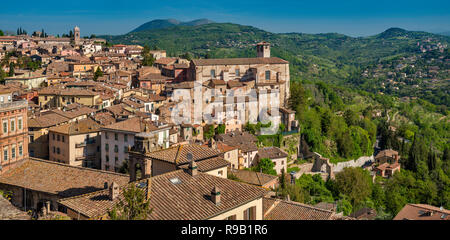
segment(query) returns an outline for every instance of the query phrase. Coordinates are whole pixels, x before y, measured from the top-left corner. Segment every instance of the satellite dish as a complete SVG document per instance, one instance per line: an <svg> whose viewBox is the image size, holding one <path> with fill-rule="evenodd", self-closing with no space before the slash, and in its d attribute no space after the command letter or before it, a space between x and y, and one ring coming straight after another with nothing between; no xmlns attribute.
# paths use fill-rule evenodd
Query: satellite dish
<svg viewBox="0 0 450 240"><path fill-rule="evenodd" d="M192 161L193 157L192 153L188 152L186 156L189 161Z"/></svg>

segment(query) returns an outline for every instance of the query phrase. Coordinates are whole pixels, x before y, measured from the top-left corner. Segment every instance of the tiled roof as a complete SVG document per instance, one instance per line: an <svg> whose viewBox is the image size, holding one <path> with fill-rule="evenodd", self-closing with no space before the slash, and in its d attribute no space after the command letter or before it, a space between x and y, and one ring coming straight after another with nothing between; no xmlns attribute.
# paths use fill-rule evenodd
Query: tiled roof
<svg viewBox="0 0 450 240"><path fill-rule="evenodd" d="M258 154L260 158L267 158L271 159L284 158L288 156L288 154L279 148L277 147L266 147L258 149Z"/></svg>
<svg viewBox="0 0 450 240"><path fill-rule="evenodd" d="M265 174L260 172L256 172L247 170L243 170L231 169L231 173L236 176L236 177L242 181L253 185L262 186L278 178L279 177L267 174Z"/></svg>
<svg viewBox="0 0 450 240"><path fill-rule="evenodd" d="M151 158L160 160L180 165L190 162L187 158L187 153L191 153L193 156L193 160L195 161L212 158L219 156L221 152L215 149L210 148L194 144L188 144L184 145L181 145L149 153L145 155Z"/></svg>
<svg viewBox="0 0 450 240"><path fill-rule="evenodd" d="M248 132L233 131L228 133L216 135L216 140L221 141L228 145L233 146L239 147L243 152L257 151L258 149L256 143L258 141L256 137Z"/></svg>
<svg viewBox="0 0 450 240"><path fill-rule="evenodd" d="M121 186L129 182L129 175L120 174L88 168L72 166L60 163L38 159L31 158L20 163L15 167L0 175L0 183L12 185L34 190L58 195L62 197L69 197L100 190L104 188L104 183L114 181Z"/></svg>
<svg viewBox="0 0 450 240"><path fill-rule="evenodd" d="M103 129L110 130L114 130L130 132L139 133L144 131L146 124L149 131L156 131L156 130L165 128L166 127L162 127L158 128L150 119L142 119L138 117L134 117L123 121L120 121L104 127Z"/></svg>
<svg viewBox="0 0 450 240"><path fill-rule="evenodd" d="M212 158L199 161L195 162L197 163L198 170L202 172L206 172L217 169L225 167L231 164L222 157L214 157ZM184 169L188 169L189 162L184 164L179 166L179 167Z"/></svg>
<svg viewBox="0 0 450 240"><path fill-rule="evenodd" d="M28 119L28 127L31 128L46 128L50 127L67 122L70 120L70 119L55 113L49 113L51 114L46 114L33 118Z"/></svg>
<svg viewBox="0 0 450 240"><path fill-rule="evenodd" d="M162 57L164 58L160 58L153 63L158 64L167 65L173 63L177 60L177 58L169 57Z"/></svg>
<svg viewBox="0 0 450 240"><path fill-rule="evenodd" d="M263 198L264 212L264 219L267 220L329 220L333 218L334 212L318 208L308 205L296 202L291 201L277 200L269 198Z"/></svg>
<svg viewBox="0 0 450 240"><path fill-rule="evenodd" d="M446 210L446 209L433 206L425 204L406 204L402 209L394 218L393 220L407 220L405 219L412 220L450 220L450 210Z"/></svg>
<svg viewBox="0 0 450 240"><path fill-rule="evenodd" d="M67 118L72 119L79 117L79 116L88 115L97 111L97 110L94 109L86 106L79 106L79 107L71 109L66 109L65 111L57 109L50 111Z"/></svg>
<svg viewBox="0 0 450 240"><path fill-rule="evenodd" d="M100 130L101 125L89 118L81 120L77 122L73 122L53 127L50 128L49 131L65 134L71 135L75 135L89 133L101 131Z"/></svg>
<svg viewBox="0 0 450 240"><path fill-rule="evenodd" d="M289 62L279 58L275 57L271 57L269 58L235 58L213 59L196 59L192 60L193 64L197 66L203 66L222 65L234 65L255 64L288 64Z"/></svg>
<svg viewBox="0 0 450 240"><path fill-rule="evenodd" d="M142 187L146 194L150 191L150 206L153 210L149 217L150 220L197 220L208 219L247 203L262 197L267 192L263 189L258 187L245 184L199 172L196 176L192 176L185 170L180 169L176 171L171 172L146 179L133 183ZM68 207L88 217L96 217L105 215L123 196L123 186L120 191L119 197L114 200L109 200L108 194L108 190L104 190L93 193L71 198L60 200L60 204ZM210 200L211 191L214 187L218 187L221 191L221 202L218 206ZM180 183L174 184L169 179L179 179Z"/></svg>
<svg viewBox="0 0 450 240"><path fill-rule="evenodd" d="M395 157L393 156L398 155L398 152L394 150L390 149L388 149L386 150L380 151L375 157L375 159L383 157Z"/></svg>

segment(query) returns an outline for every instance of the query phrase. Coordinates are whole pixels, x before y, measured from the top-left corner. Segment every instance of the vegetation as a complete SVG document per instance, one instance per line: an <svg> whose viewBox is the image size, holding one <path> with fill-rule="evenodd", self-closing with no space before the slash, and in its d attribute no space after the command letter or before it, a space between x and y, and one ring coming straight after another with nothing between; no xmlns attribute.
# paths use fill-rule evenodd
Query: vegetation
<svg viewBox="0 0 450 240"><path fill-rule="evenodd" d="M263 158L259 160L258 164L251 168L252 171L261 172L267 174L274 175L276 176L277 174L274 168L275 166L272 160L268 158Z"/></svg>
<svg viewBox="0 0 450 240"><path fill-rule="evenodd" d="M113 207L113 209L108 212L109 217L113 220L146 220L151 213L153 209L149 207L150 202L146 198L146 194L143 189L138 188L135 184L131 184L128 188L123 191L123 199L120 199L118 203Z"/></svg>
<svg viewBox="0 0 450 240"><path fill-rule="evenodd" d="M103 73L101 69L100 68L99 66L94 73L93 80L96 81L97 81L99 77L103 76Z"/></svg>

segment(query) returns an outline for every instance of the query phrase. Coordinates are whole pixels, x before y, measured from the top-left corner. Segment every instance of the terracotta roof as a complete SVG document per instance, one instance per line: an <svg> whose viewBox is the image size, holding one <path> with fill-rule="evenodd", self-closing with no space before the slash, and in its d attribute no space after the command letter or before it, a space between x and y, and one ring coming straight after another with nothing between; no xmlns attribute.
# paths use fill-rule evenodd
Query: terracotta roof
<svg viewBox="0 0 450 240"><path fill-rule="evenodd" d="M406 204L402 209L394 218L393 220L450 220L450 210L447 210L443 208L441 209L438 207L433 206L425 204Z"/></svg>
<svg viewBox="0 0 450 240"><path fill-rule="evenodd" d="M142 188L149 196L150 206L153 210L149 217L150 220L197 220L208 219L236 208L244 204L260 198L266 193L265 189L199 172L196 176L192 176L184 170L181 169L176 171L171 172L146 179L133 183ZM119 197L114 200L110 200L108 190L104 190L93 193L60 200L60 204L79 212L85 216L93 218L106 215L108 211L124 196L122 194L124 187L121 187ZM221 202L218 206L212 202L209 197L214 187L219 187L221 194ZM180 183L175 184L170 181L172 179L178 179Z"/></svg>
<svg viewBox="0 0 450 240"><path fill-rule="evenodd" d="M169 126L162 127L158 127L149 119L142 119L139 117L135 117L122 121L120 121L104 127L101 129L112 130L123 131L130 132L139 133L144 131L146 124L149 131L154 131L167 128Z"/></svg>
<svg viewBox="0 0 450 240"><path fill-rule="evenodd" d="M197 163L198 170L202 172L206 172L217 169L229 166L230 164L229 162L224 159L225 158L218 156L220 157L215 157L207 159L197 161L196 163ZM179 168L188 169L189 162L179 166Z"/></svg>
<svg viewBox="0 0 450 240"><path fill-rule="evenodd" d="M65 110L61 110L57 109L53 110L50 111L61 116L71 119L79 117L79 116L88 115L97 111L97 110L94 109L86 106L80 106L72 108L71 108L70 105L66 106Z"/></svg>
<svg viewBox="0 0 450 240"><path fill-rule="evenodd" d="M289 62L279 58L275 57L271 57L269 58L235 58L213 59L196 59L192 60L192 63L197 66L202 66L221 65L236 65L257 64L288 64Z"/></svg>
<svg viewBox="0 0 450 240"><path fill-rule="evenodd" d="M48 130L50 131L65 134L71 135L75 135L89 133L101 131L100 130L101 125L89 118L86 119L84 119L77 122L73 122L58 126L52 127Z"/></svg>
<svg viewBox="0 0 450 240"><path fill-rule="evenodd" d="M110 112L103 112L95 114L92 118L101 125L103 126L107 126L112 124L116 122L116 120L112 115Z"/></svg>
<svg viewBox="0 0 450 240"><path fill-rule="evenodd" d="M267 174L265 174L260 172L256 172L247 170L243 170L231 169L231 173L237 177L237 178L246 183L258 186L263 186L268 183L278 178L279 177Z"/></svg>
<svg viewBox="0 0 450 240"><path fill-rule="evenodd" d="M395 157L393 156L398 155L398 152L394 150L390 149L385 150L381 151L375 156L376 160L377 158L386 157Z"/></svg>
<svg viewBox="0 0 450 240"><path fill-rule="evenodd" d="M230 146L235 146L240 148L242 152L257 151L258 149L256 143L258 141L256 137L248 132L233 131L228 133L216 135L216 140L221 141Z"/></svg>
<svg viewBox="0 0 450 240"><path fill-rule="evenodd" d="M51 113L28 119L28 127L31 128L46 128L50 127L67 122L70 120L70 119L55 113Z"/></svg>
<svg viewBox="0 0 450 240"><path fill-rule="evenodd" d="M236 80L229 80L227 83L227 87L230 88L241 87L245 86L242 83Z"/></svg>
<svg viewBox="0 0 450 240"><path fill-rule="evenodd" d="M279 148L277 147L266 147L258 149L258 154L260 158L267 158L271 159L284 158L288 156L288 154Z"/></svg>
<svg viewBox="0 0 450 240"><path fill-rule="evenodd" d="M177 58L169 57L162 57L164 58L160 58L153 63L158 64L167 65L173 63L177 60Z"/></svg>
<svg viewBox="0 0 450 240"><path fill-rule="evenodd" d="M187 158L187 153L191 153L193 156L192 160L197 161L217 157L222 153L220 151L210 148L194 144L187 144L185 145L181 145L161 150L149 153L145 156L155 159L177 164L177 165L181 165L190 162Z"/></svg>
<svg viewBox="0 0 450 240"><path fill-rule="evenodd" d="M58 195L62 197L69 197L100 190L104 188L104 183L114 181L120 185L128 184L129 176L127 175L104 171L88 168L72 166L65 164L39 159L31 158L20 163L15 167L0 175L0 183L12 185L34 190Z"/></svg>
<svg viewBox="0 0 450 240"><path fill-rule="evenodd" d="M268 198L263 198L264 212L264 219L267 220L331 220L334 214L334 212L318 208L308 205L296 202L290 201L279 200Z"/></svg>

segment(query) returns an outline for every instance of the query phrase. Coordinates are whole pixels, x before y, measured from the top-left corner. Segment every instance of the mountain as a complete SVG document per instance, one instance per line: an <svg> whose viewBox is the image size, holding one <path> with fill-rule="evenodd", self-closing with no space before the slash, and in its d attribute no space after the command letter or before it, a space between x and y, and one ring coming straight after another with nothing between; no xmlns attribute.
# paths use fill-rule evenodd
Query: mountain
<svg viewBox="0 0 450 240"><path fill-rule="evenodd" d="M199 19L187 22L182 22L175 19L156 19L143 24L130 32L138 32L148 30L159 29L163 29L174 26L179 26L177 25L184 26L197 26L212 23L214 22L208 19Z"/></svg>
<svg viewBox="0 0 450 240"><path fill-rule="evenodd" d="M431 33L416 31L410 31L399 28L391 28L379 34L367 37L352 37L337 33L310 34L300 33L272 33L254 27L230 23L214 23L191 26L185 26L180 23L176 25L158 29L144 30L116 36L99 36L111 43L136 44L159 48L167 51L168 56L180 56L189 52L193 58L217 58L256 57L255 44L261 41L271 42L271 55L282 58L290 62L291 80L321 81L341 86L356 88L377 93L384 89L380 89L381 83L377 84L374 79L361 79L362 71L366 70L383 63L385 68L391 70L391 66L400 59L412 57L419 57L423 55L421 47L432 48L439 46L450 45L450 37ZM412 82L407 84L407 90L387 92L401 96L421 96L441 95L424 91L411 95L410 87L414 86ZM436 59L442 55L429 54L425 60ZM426 61L422 59L416 66L428 68ZM437 105L443 102L430 97L424 97ZM429 87L437 87L432 82ZM445 89L444 85L435 89ZM440 68L446 70L443 64ZM448 54L447 50L442 54ZM446 75L440 77L445 79Z"/></svg>
<svg viewBox="0 0 450 240"><path fill-rule="evenodd" d="M438 34L446 36L450 36L450 31L445 31L447 32L436 33Z"/></svg>

